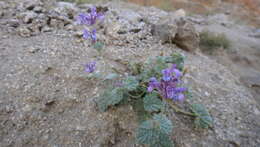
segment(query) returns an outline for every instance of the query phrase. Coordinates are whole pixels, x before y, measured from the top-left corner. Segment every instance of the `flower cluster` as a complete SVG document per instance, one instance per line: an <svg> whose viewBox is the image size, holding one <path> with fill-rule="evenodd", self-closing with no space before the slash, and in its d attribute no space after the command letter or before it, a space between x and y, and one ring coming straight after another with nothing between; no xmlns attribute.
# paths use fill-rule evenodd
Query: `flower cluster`
<svg viewBox="0 0 260 147"><path fill-rule="evenodd" d="M84 13L79 14L77 18L77 23L83 25L90 26L94 26L97 22L98 20L102 21L104 18L104 14L102 13L98 13L96 9L96 7L91 7L90 10L90 12L86 14ZM94 27L92 30L87 30L86 28L83 32L83 38L86 39L90 38L93 41L91 42L96 42L97 39L96 34L96 30Z"/></svg>
<svg viewBox="0 0 260 147"><path fill-rule="evenodd" d="M96 70L96 62L94 61L92 62L91 62L85 65L85 72L91 73L94 72L95 68Z"/></svg>
<svg viewBox="0 0 260 147"><path fill-rule="evenodd" d="M163 98L173 99L175 101L182 101L184 100L184 96L183 91L184 93L187 89L183 87L178 87L181 81L182 73L177 69L175 64L173 64L171 68L169 68L162 70L162 78L159 82L155 77L150 78L150 80L148 88L148 92L152 92L154 89L158 90L158 91Z"/></svg>

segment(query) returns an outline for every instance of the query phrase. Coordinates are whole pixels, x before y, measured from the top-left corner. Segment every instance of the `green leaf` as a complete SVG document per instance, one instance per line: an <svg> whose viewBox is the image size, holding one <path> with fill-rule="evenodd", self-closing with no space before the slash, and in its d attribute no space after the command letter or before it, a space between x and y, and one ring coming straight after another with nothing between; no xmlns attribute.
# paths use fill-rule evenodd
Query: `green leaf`
<svg viewBox="0 0 260 147"><path fill-rule="evenodd" d="M129 91L133 91L134 90L138 87L139 83L139 81L135 78L137 77L132 76L128 76L123 82L124 88L125 88Z"/></svg>
<svg viewBox="0 0 260 147"><path fill-rule="evenodd" d="M143 99L138 99L134 101L131 101L130 103L133 107L134 110L137 115L138 121L139 123L152 118L152 115L146 111L145 110L144 108Z"/></svg>
<svg viewBox="0 0 260 147"><path fill-rule="evenodd" d="M163 63L167 64L166 63L176 64L178 69L182 70L184 66L184 56L179 53L174 53L170 56L160 56L158 57L162 59L159 59L163 61Z"/></svg>
<svg viewBox="0 0 260 147"><path fill-rule="evenodd" d="M137 139L140 144L154 144L155 142L159 137L160 133L158 129L156 127L153 121L154 120L148 120L144 122L140 125L140 126L138 130Z"/></svg>
<svg viewBox="0 0 260 147"><path fill-rule="evenodd" d="M173 53L171 56L171 58L169 62L169 63L173 63L176 64L178 69L183 70L184 66L184 56L179 53Z"/></svg>
<svg viewBox="0 0 260 147"><path fill-rule="evenodd" d="M173 147L174 145L171 140L170 136L166 135L168 134L161 133L159 136L159 139L157 140L161 140L156 142L155 143L150 145L150 147Z"/></svg>
<svg viewBox="0 0 260 147"><path fill-rule="evenodd" d="M117 78L118 76L119 75L115 73L112 73L108 74L105 78L105 80L112 80Z"/></svg>
<svg viewBox="0 0 260 147"><path fill-rule="evenodd" d="M97 102L99 110L104 112L105 111L106 111L109 106L111 106L115 105L119 103L123 100L124 96L123 91L121 88L109 88L105 91L104 91L103 95L100 97L99 98Z"/></svg>
<svg viewBox="0 0 260 147"><path fill-rule="evenodd" d="M148 144L154 147L171 147L172 145L172 143L169 136L171 132L173 127L171 121L167 119L167 117L163 115L159 114L157 114L152 117L154 118L146 121L145 121L139 126L137 136L137 141L141 144Z"/></svg>
<svg viewBox="0 0 260 147"><path fill-rule="evenodd" d="M88 79L102 79L102 74L100 73L95 73L97 72L93 73L89 73L87 76Z"/></svg>
<svg viewBox="0 0 260 147"><path fill-rule="evenodd" d="M100 42L96 42L93 47L95 48L93 49L95 49L99 52L101 52L103 48L104 44Z"/></svg>
<svg viewBox="0 0 260 147"><path fill-rule="evenodd" d="M165 115L159 114L155 114L153 117L153 119L159 123L159 125L160 123L159 128L162 132L166 134L170 134L172 132L173 126L171 122Z"/></svg>
<svg viewBox="0 0 260 147"><path fill-rule="evenodd" d="M129 67L133 75L136 75L141 73L142 67L143 66L142 63L140 63L130 62L129 65Z"/></svg>
<svg viewBox="0 0 260 147"><path fill-rule="evenodd" d="M158 100L158 95L156 93L153 93L146 95L143 100L144 102L144 107L146 111L152 112L156 112L160 111L163 107L163 104L161 100L159 98Z"/></svg>
<svg viewBox="0 0 260 147"><path fill-rule="evenodd" d="M213 120L206 108L201 104L192 104L192 111L197 115L198 115L195 119L194 124L195 122L196 127L203 128L207 129L208 128L213 126Z"/></svg>
<svg viewBox="0 0 260 147"><path fill-rule="evenodd" d="M161 71L166 68L167 68L167 65L163 56L157 56L156 59L156 63L153 67L155 68L153 68L157 74L161 74Z"/></svg>
<svg viewBox="0 0 260 147"><path fill-rule="evenodd" d="M189 87L188 90L184 92L186 100L187 99L188 99L192 100L193 96L192 91Z"/></svg>
<svg viewBox="0 0 260 147"><path fill-rule="evenodd" d="M184 56L178 53L174 53L170 56L157 56L153 61L150 57L149 59L144 65L143 70L141 74L141 77L144 82L148 82L150 77L157 77L157 78L161 77L161 71L169 66L168 64L170 63L172 64L176 64L178 69L180 69L182 72L184 65Z"/></svg>

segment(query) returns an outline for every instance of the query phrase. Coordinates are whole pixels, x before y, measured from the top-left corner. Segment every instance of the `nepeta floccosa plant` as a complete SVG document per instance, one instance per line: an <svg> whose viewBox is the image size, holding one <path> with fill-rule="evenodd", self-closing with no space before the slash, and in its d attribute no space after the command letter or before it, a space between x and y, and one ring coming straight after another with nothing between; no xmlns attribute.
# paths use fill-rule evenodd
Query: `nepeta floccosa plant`
<svg viewBox="0 0 260 147"><path fill-rule="evenodd" d="M189 97L190 93L187 88L184 87L182 80L185 74L184 65L184 57L179 54L173 54L170 56L157 56L155 59L149 60L145 63L129 63L127 69L131 70L129 75L117 75L121 73L114 73L98 77L103 84L107 87L96 101L100 111L105 111L114 106L129 104L132 106L138 117L138 121L140 124L137 130L136 138L138 143L150 145L152 147L172 147L173 143L171 138L173 127L172 121L166 117L170 111L166 110L172 108L175 112L190 116L194 121L196 128L207 128L212 127L213 121L209 113L202 104L189 104L189 102L185 101L185 97ZM91 74L95 73L95 62L92 62L86 65L86 72ZM189 110L182 110L178 107L177 102L181 105L184 104L189 106Z"/></svg>
<svg viewBox="0 0 260 147"><path fill-rule="evenodd" d="M99 42L97 42L98 38L97 37L97 25L104 20L104 13L100 12L97 12L96 6L95 8L94 6L89 9L91 11L87 13L80 13L77 18L77 23L84 26L85 27L83 31L83 38L87 40L88 39L90 39L92 43L93 44L95 49L96 49L100 52L103 47L103 44Z"/></svg>

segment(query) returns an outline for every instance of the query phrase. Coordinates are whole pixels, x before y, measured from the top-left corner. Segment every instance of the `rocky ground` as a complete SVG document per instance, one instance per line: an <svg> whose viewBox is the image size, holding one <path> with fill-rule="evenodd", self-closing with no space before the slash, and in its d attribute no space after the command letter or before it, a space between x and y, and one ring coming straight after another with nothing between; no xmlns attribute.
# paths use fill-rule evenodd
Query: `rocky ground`
<svg viewBox="0 0 260 147"><path fill-rule="evenodd" d="M137 125L136 116L131 106L124 105L104 113L98 111L95 104L95 98L102 89L96 82L87 79L87 75L84 71L84 64L90 61L97 60L99 72L109 73L113 67L120 71L125 72L125 68L122 63L126 61L144 61L149 57L176 52L183 54L186 58L186 66L189 70L184 80L187 85L192 88L194 96L193 100L204 104L214 119L214 125L212 129L203 131L194 129L190 118L172 112L168 114L175 126L172 136L176 146L191 147L203 146L208 147L227 147L231 146L252 147L260 146L260 110L259 83L260 32L256 28L234 23L227 14L217 14L213 16L186 16L185 11L167 12L151 7L143 7L122 3L112 3L100 4L100 6L108 8L105 21L98 30L98 38L105 43L105 48L102 54L103 58L96 58L97 52L90 46L89 42L81 39L81 27L75 24L75 16L80 12L85 12L90 5L83 4L78 6L70 3L32 0L16 0L12 1L0 1L0 124L0 146L6 147L37 146L77 146L81 147L90 146L97 147L101 146L126 147L139 146L135 140L135 132ZM216 32L224 32L232 42L232 48L228 51L218 52L217 56L204 55L198 48L199 37L197 32L207 29Z"/></svg>

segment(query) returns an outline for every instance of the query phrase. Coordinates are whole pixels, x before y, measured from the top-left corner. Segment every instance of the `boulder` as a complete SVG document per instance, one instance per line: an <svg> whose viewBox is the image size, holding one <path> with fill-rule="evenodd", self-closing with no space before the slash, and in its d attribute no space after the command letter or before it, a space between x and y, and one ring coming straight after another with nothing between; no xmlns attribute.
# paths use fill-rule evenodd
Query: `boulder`
<svg viewBox="0 0 260 147"><path fill-rule="evenodd" d="M171 42L171 41L175 36L177 32L177 25L175 23L171 23L167 22L166 23L158 24L153 24L151 28L151 34L155 36L163 43Z"/></svg>
<svg viewBox="0 0 260 147"><path fill-rule="evenodd" d="M193 25L187 21L183 19L180 19L177 23L178 28L174 39L173 40L174 43L181 48L187 51L193 51L199 47L199 41L200 41L199 37L199 33L198 33Z"/></svg>
<svg viewBox="0 0 260 147"><path fill-rule="evenodd" d="M151 28L151 33L152 35L157 37L163 43L173 43L180 47L181 48L187 51L192 51L199 47L199 35L194 26L190 23L182 18L178 19L170 19L169 17L169 19L161 23L157 24L153 24Z"/></svg>

